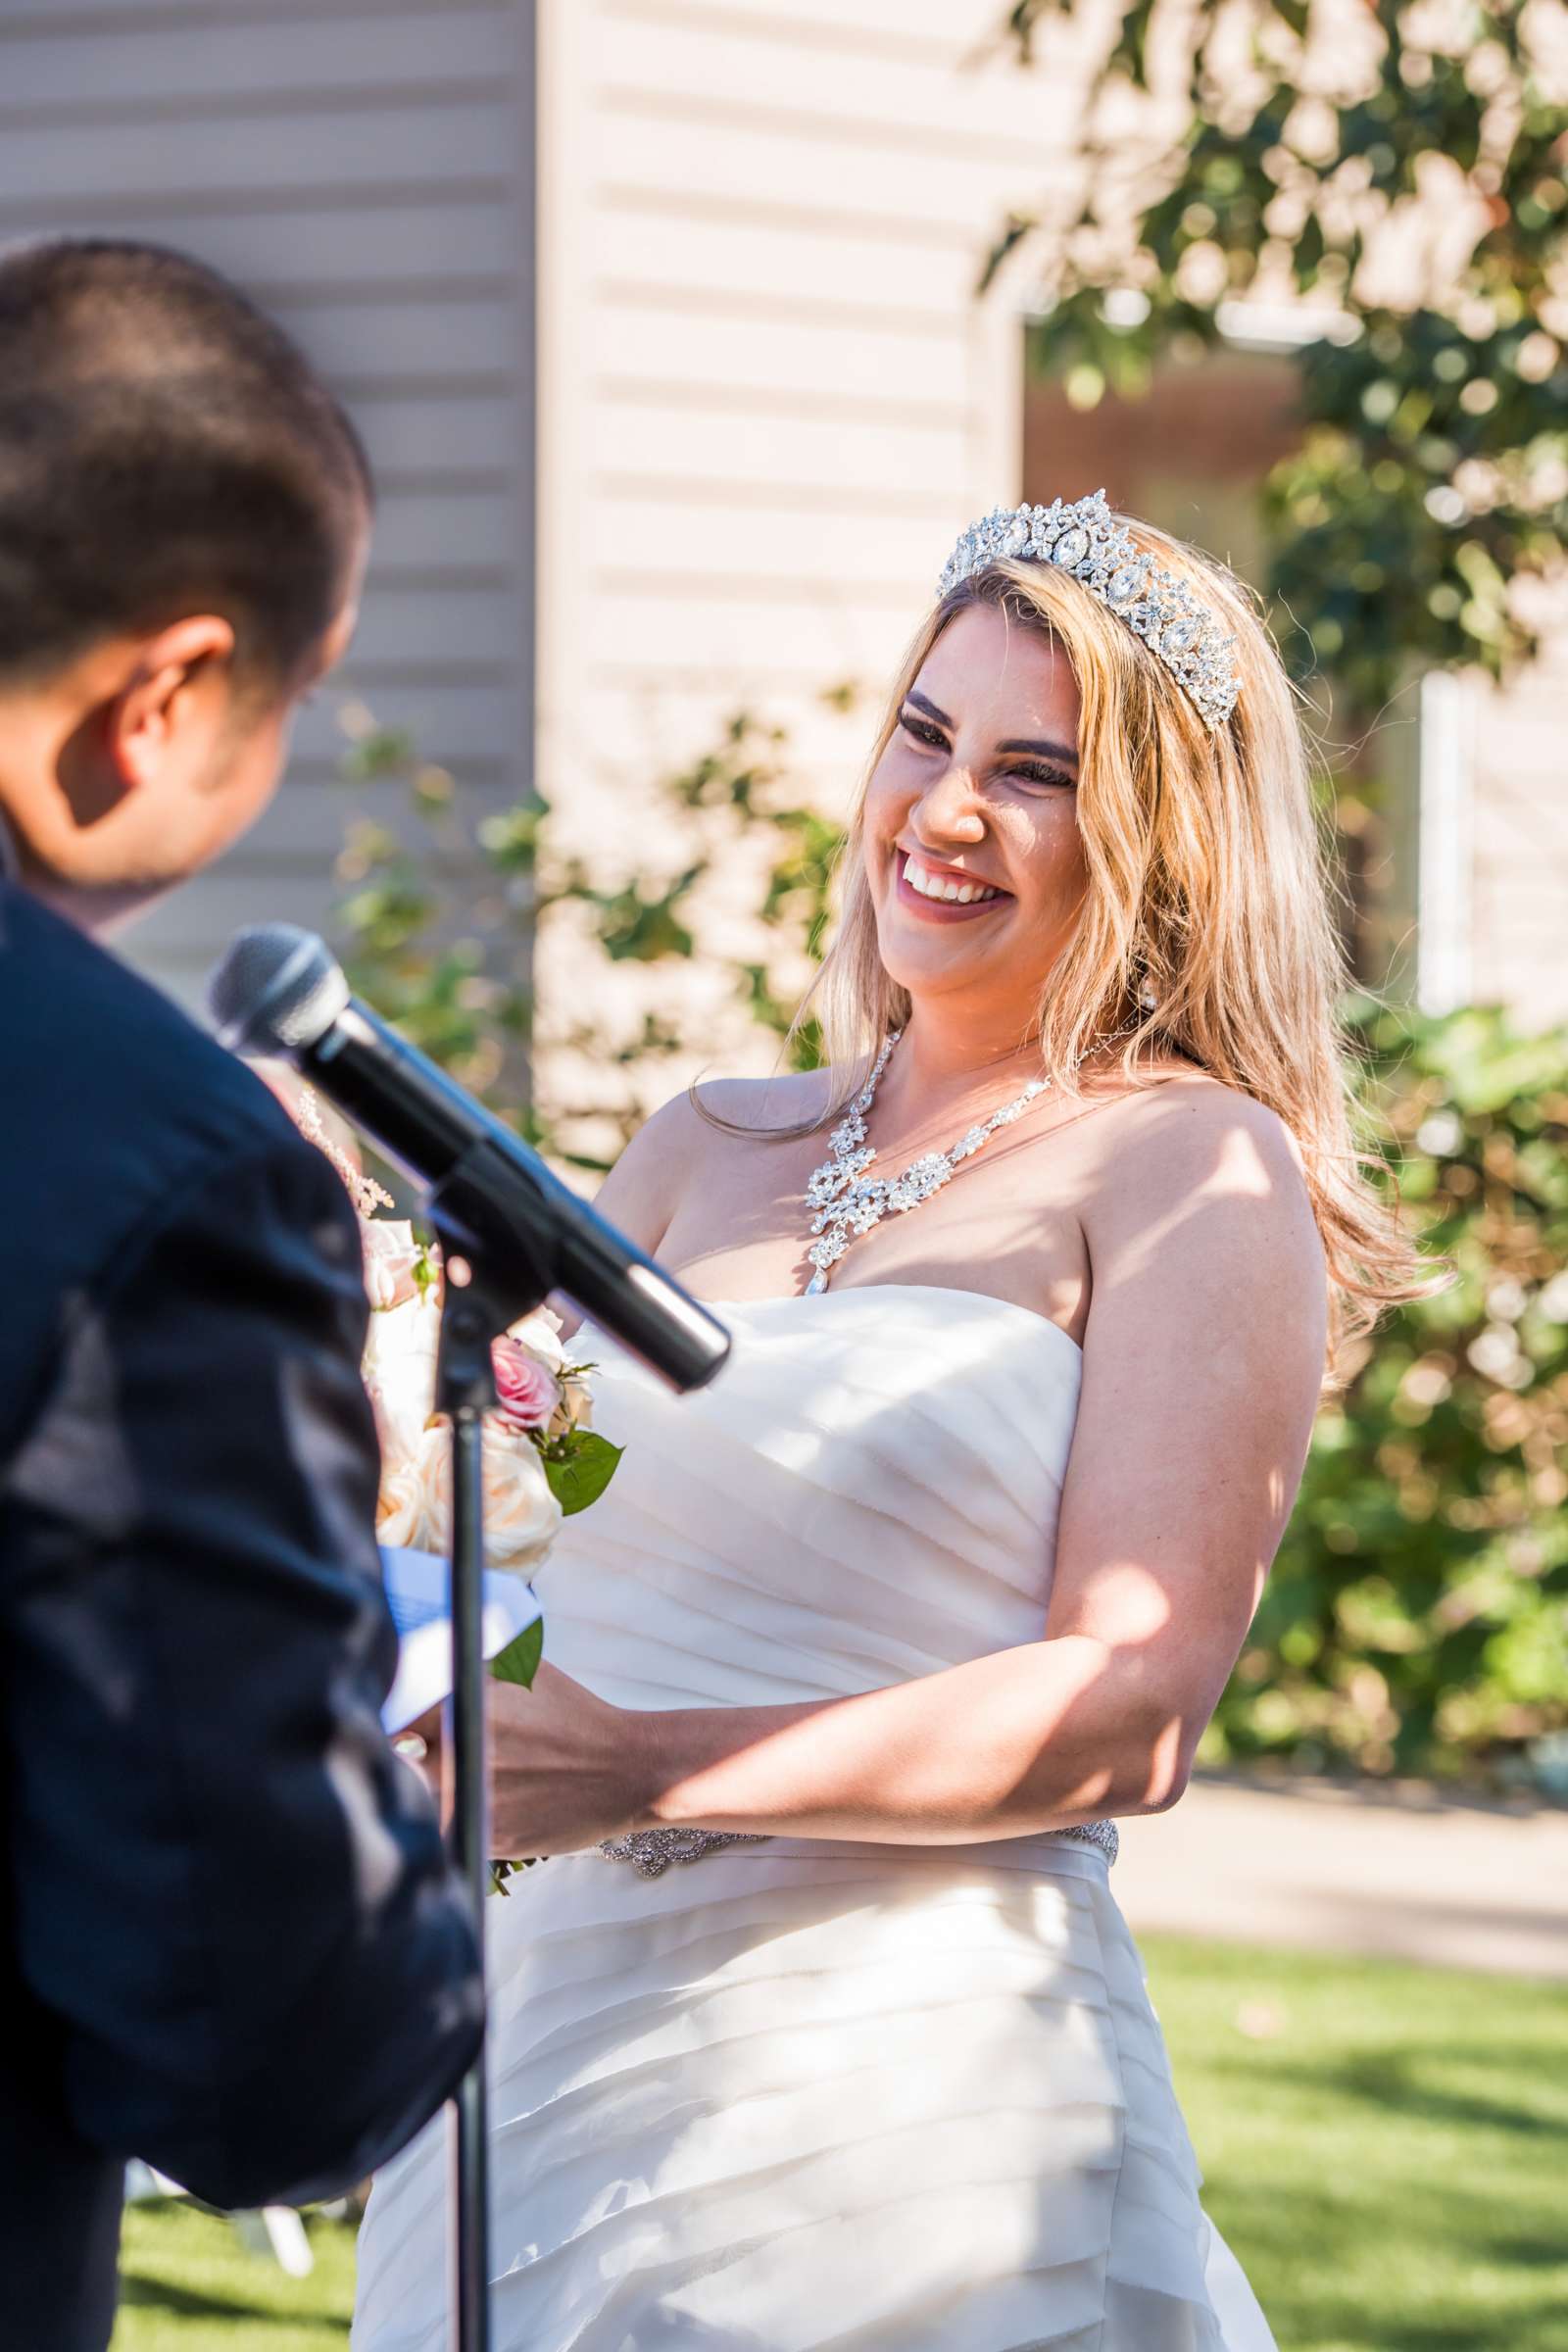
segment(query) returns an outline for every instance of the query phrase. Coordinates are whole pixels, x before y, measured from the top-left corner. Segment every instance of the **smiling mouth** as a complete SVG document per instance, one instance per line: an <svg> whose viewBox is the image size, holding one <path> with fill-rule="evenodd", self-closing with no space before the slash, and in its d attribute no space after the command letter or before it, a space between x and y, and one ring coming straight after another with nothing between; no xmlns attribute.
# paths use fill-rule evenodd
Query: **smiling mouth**
<svg viewBox="0 0 1568 2352"><path fill-rule="evenodd" d="M1012 896L999 886L981 881L979 877L926 865L923 859L911 860L925 873L944 887L938 892L920 889L909 877L911 854L896 845L895 858L896 887L901 898L921 907L965 914L977 913L982 907L999 905ZM975 895L964 898L955 894L966 890Z"/></svg>

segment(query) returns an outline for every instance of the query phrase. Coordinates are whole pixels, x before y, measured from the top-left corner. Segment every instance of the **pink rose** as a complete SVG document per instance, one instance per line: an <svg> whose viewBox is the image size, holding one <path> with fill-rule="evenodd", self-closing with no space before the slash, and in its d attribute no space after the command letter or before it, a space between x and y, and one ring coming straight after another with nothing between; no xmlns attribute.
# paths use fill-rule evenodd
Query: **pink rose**
<svg viewBox="0 0 1568 2352"><path fill-rule="evenodd" d="M493 1358L500 1415L517 1429L546 1429L562 1403L562 1388L551 1372L517 1341L505 1336L494 1342Z"/></svg>

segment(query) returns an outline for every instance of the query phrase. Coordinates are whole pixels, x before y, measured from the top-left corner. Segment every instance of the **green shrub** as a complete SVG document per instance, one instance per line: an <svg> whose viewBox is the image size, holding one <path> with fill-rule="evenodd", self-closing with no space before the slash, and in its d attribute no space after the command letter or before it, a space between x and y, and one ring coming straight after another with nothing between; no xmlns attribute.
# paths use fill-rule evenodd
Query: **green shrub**
<svg viewBox="0 0 1568 2352"><path fill-rule="evenodd" d="M1526 1778L1530 1740L1568 1724L1568 1034L1519 1037L1499 1010L1471 1007L1437 1021L1361 1006L1354 1023L1366 1054L1367 1100L1392 1130L1402 1204L1425 1245L1450 1259L1458 1277L1451 1289L1400 1308L1375 1332L1346 1392L1321 1416L1298 1499L1246 1647L1200 1755L1206 1762L1287 1756L1298 1766L1499 1781Z"/></svg>

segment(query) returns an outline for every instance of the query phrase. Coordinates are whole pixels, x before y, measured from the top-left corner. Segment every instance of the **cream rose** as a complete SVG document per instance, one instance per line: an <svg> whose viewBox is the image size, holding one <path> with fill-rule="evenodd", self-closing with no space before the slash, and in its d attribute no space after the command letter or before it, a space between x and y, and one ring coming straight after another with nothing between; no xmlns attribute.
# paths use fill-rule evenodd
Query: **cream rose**
<svg viewBox="0 0 1568 2352"><path fill-rule="evenodd" d="M562 1507L550 1489L537 1449L526 1434L510 1430L490 1417L484 1428L484 1485L486 1558L492 1568L523 1573L547 1553L564 1518ZM450 1545L452 1517L451 1436L445 1423L425 1429L412 1456L388 1469L383 1478L377 1531L382 1544L441 1552Z"/></svg>
<svg viewBox="0 0 1568 2352"><path fill-rule="evenodd" d="M416 1273L422 1253L408 1221L361 1218L366 1285L371 1307L384 1312L421 1297Z"/></svg>
<svg viewBox="0 0 1568 2352"><path fill-rule="evenodd" d="M566 1359L560 1336L562 1319L555 1311L541 1304L510 1328L506 1337L538 1357L551 1371L558 1372Z"/></svg>
<svg viewBox="0 0 1568 2352"><path fill-rule="evenodd" d="M433 1290L422 1298L418 1297L370 1316L363 1373L374 1411L384 1465L391 1468L413 1456L435 1409L436 1367L440 1326L440 1304Z"/></svg>

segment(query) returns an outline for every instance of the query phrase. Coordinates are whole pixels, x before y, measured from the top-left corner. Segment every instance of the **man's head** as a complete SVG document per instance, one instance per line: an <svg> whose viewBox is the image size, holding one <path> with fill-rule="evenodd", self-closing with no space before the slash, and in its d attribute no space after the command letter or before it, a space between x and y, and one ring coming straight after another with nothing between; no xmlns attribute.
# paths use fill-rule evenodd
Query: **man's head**
<svg viewBox="0 0 1568 2352"><path fill-rule="evenodd" d="M373 502L368 462L351 422L284 334L213 270L172 251L104 240L67 240L0 252L0 808L30 883L85 917L148 897L209 863L259 814L276 786L296 701L337 660L352 633Z"/></svg>

